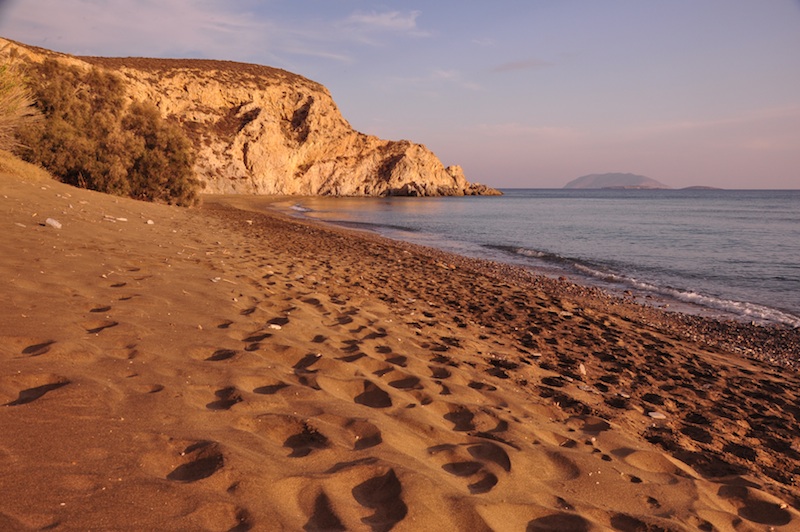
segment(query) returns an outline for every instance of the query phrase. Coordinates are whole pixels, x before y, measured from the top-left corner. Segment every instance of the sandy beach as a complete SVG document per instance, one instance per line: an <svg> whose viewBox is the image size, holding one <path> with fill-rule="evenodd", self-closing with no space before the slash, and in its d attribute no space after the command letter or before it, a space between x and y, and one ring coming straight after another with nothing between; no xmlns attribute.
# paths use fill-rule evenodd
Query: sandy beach
<svg viewBox="0 0 800 532"><path fill-rule="evenodd" d="M205 197L203 207L186 209L133 201L66 186L7 157L0 160L0 271L3 303L0 316L0 530L530 530L720 530L800 530L800 379L797 372L797 332L671 315L565 282L543 278L511 267L459 257L358 232L293 219L246 197Z"/></svg>

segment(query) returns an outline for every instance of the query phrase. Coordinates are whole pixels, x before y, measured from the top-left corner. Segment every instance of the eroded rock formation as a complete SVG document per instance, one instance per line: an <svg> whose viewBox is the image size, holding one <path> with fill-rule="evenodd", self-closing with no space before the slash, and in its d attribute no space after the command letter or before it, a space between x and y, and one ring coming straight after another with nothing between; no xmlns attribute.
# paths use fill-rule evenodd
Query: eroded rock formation
<svg viewBox="0 0 800 532"><path fill-rule="evenodd" d="M425 146L407 141L389 141L355 131L343 117L326 88L301 76L270 67L224 61L121 58L73 57L0 39L2 54L39 62L48 56L85 69L95 66L116 72L124 79L130 99L153 102L164 116L181 124L193 141L197 154L196 173L203 183L205 193L244 193L251 194L360 196L407 195L415 196L493 194L499 193L485 186L467 183L460 166L446 166Z"/></svg>

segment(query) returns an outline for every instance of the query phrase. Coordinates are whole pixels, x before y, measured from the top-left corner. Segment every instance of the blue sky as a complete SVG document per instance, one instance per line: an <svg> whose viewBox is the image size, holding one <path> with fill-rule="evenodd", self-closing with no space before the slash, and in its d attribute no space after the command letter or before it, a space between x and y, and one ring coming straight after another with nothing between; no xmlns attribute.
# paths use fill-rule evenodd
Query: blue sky
<svg viewBox="0 0 800 532"><path fill-rule="evenodd" d="M427 145L447 164L462 164L468 179L500 187L558 187L583 174L618 171L642 174L676 187L699 184L731 188L800 188L800 0L430 0L426 1L300 0L0 0L0 36L55 50L83 55L215 58L258 63L287 69L327 85L346 119L359 131L391 139L407 139Z"/></svg>

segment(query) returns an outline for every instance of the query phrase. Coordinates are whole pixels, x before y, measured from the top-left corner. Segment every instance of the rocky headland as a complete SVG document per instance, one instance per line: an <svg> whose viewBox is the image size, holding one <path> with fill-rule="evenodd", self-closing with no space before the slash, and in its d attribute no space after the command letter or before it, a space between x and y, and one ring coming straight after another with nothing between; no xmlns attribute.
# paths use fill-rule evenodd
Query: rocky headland
<svg viewBox="0 0 800 532"><path fill-rule="evenodd" d="M128 97L133 101L153 102L164 117L181 125L192 141L197 155L195 170L203 185L202 192L209 194L329 195L342 196L381 196L494 195L500 192L483 185L468 183L460 166L445 166L427 147L412 142L385 140L355 131L343 117L327 89L322 85L296 74L270 67L226 61L128 58L76 57L26 45L0 38L0 60L43 62L47 57L86 70L95 67L116 73L123 79Z"/></svg>

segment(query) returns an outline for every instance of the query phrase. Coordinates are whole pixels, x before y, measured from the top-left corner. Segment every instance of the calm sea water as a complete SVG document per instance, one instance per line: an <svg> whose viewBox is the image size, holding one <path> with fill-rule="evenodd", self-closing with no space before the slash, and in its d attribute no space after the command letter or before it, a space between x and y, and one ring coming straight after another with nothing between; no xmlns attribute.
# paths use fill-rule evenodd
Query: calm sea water
<svg viewBox="0 0 800 532"><path fill-rule="evenodd" d="M800 328L800 191L641 190L590 190L510 189L501 197L415 198L306 198L292 208L303 215L355 227L374 230L388 237L418 243L462 254L522 265L551 276L566 276L577 282L596 285L612 291L629 291L681 310L762 323L779 323Z"/></svg>

